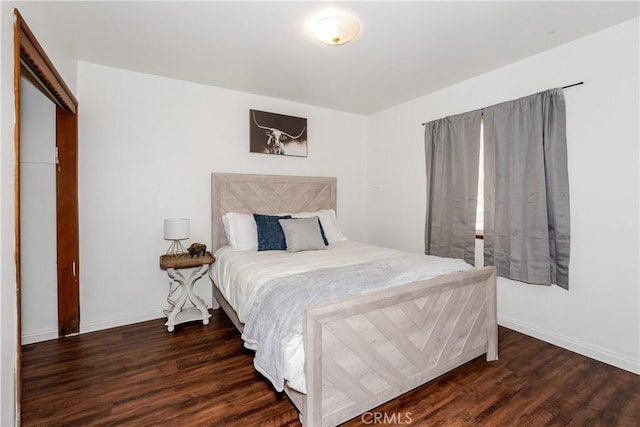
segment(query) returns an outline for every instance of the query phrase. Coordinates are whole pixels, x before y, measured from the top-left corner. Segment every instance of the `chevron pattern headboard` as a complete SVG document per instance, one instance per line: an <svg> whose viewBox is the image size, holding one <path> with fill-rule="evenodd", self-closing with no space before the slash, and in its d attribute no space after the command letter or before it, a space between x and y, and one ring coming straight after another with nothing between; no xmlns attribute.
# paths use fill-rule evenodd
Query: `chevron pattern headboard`
<svg viewBox="0 0 640 427"><path fill-rule="evenodd" d="M336 203L337 197L337 179L333 177L315 177L268 175L212 173L212 249L212 253L227 243L222 222L222 215L228 212L272 214L311 211L322 209L337 209Z"/></svg>

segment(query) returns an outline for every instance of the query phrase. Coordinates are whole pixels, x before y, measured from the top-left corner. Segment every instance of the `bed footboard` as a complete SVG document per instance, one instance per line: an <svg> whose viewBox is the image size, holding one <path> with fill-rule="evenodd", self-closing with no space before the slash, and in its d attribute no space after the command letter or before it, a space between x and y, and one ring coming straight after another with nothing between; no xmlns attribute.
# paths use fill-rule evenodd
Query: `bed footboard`
<svg viewBox="0 0 640 427"><path fill-rule="evenodd" d="M301 420L305 426L333 426L352 418L427 382L485 353L488 360L497 360L496 279L495 267L487 267L466 272L448 275L308 308L305 313L304 346L306 357L305 373L307 384L307 395L303 397Z"/></svg>

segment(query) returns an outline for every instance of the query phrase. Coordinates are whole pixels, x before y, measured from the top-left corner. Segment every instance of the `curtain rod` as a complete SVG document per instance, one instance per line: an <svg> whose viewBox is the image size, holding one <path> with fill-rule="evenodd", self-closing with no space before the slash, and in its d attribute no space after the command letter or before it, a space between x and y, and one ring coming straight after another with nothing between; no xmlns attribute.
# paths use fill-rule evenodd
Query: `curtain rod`
<svg viewBox="0 0 640 427"><path fill-rule="evenodd" d="M579 82L572 84L561 87L561 89L564 89L580 85L584 84L584 82L582 81L580 82ZM429 122L424 122L426 123L422 123L423 126L427 124Z"/></svg>
<svg viewBox="0 0 640 427"><path fill-rule="evenodd" d="M582 81L580 82L579 82L565 86L562 87L562 89L564 89L580 85L584 84L584 82Z"/></svg>

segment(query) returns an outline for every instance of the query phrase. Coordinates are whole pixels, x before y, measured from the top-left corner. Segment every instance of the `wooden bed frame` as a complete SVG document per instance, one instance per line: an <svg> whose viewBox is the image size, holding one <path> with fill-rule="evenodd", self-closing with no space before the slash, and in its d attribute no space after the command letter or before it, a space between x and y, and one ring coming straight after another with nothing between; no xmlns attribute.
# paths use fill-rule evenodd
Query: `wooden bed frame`
<svg viewBox="0 0 640 427"><path fill-rule="evenodd" d="M333 426L362 414L485 353L488 361L497 360L496 272L494 267L485 267L470 271L442 276L309 307L305 310L303 339L305 355L306 395L285 386L285 391L299 411L303 426ZM270 214L307 211L330 208L336 209L337 178L212 173L212 252L227 244L221 218L226 212L261 213ZM244 328L234 311L214 284L214 309L221 306L240 331Z"/></svg>

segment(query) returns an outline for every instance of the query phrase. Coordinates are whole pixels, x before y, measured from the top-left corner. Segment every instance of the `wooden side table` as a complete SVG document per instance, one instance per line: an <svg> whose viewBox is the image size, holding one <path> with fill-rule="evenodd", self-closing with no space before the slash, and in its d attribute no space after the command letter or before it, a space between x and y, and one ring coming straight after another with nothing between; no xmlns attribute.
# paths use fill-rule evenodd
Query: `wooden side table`
<svg viewBox="0 0 640 427"><path fill-rule="evenodd" d="M170 284L169 294L167 299L169 306L164 312L168 319L165 324L169 332L173 332L176 325L191 321L202 320L203 325L207 325L211 316L209 313L203 300L195 294L193 287L195 282L207 272L209 265L215 262L215 258L210 252L206 252L204 256L190 257L189 254L179 255L164 255L160 257L160 265L161 269L166 270L169 277L180 285L181 291L179 298L175 302L171 297L177 288L172 290ZM191 269L190 274L186 278L179 269ZM187 300L191 301L192 307L184 307Z"/></svg>

